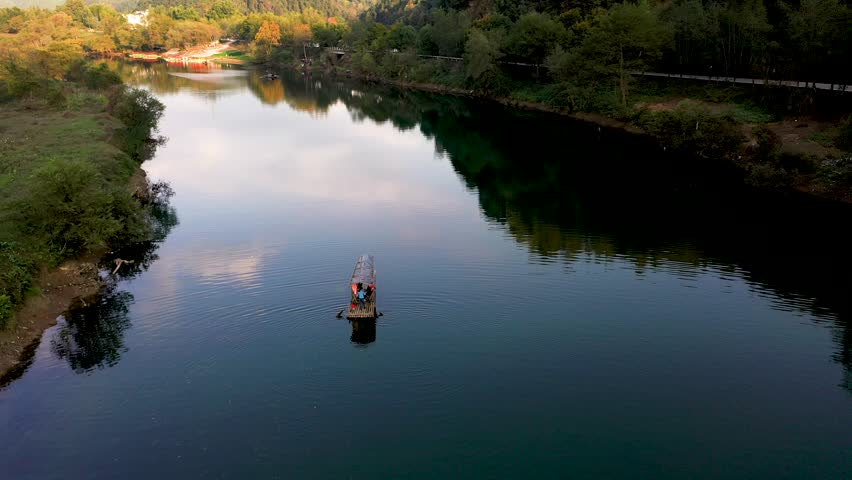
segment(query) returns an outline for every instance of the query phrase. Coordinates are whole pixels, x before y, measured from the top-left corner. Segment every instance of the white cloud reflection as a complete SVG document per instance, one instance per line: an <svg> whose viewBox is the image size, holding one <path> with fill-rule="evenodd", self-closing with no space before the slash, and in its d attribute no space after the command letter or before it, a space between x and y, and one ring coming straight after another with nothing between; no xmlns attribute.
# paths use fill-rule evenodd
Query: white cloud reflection
<svg viewBox="0 0 852 480"><path fill-rule="evenodd" d="M311 119L282 105L274 109L262 109L244 95L220 100L212 111L208 104L189 98L171 102L161 128L170 138L168 143L146 167L152 177L168 179L179 194L201 199L210 207L216 202L241 202L249 191L254 202L261 200L268 205L306 201L328 202L342 208L366 208L380 205L386 209L406 210L438 207L443 209L461 207L463 190L453 175L446 175L451 168L448 162L422 161L434 158L434 143L415 130L401 132L389 123L378 125L370 121L353 123L344 105L339 103L331 108L327 117Z"/></svg>

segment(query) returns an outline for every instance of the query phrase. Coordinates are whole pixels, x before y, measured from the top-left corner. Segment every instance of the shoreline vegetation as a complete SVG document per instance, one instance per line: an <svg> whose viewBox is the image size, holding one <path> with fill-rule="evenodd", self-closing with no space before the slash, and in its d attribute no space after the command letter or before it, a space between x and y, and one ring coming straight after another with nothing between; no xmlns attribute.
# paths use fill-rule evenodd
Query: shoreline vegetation
<svg viewBox="0 0 852 480"><path fill-rule="evenodd" d="M85 298L98 293L108 282L101 276L98 261L116 250L151 241L156 233L155 211L166 205L172 192L167 184L149 182L140 166L164 139L155 137L157 123L165 107L147 91L125 86L112 70L88 61L81 50L61 48L51 37L43 37L45 51L0 38L0 127L0 256L0 383L4 383L24 367L44 329L53 324L75 298Z"/></svg>
<svg viewBox="0 0 852 480"><path fill-rule="evenodd" d="M355 71L339 69L320 69L323 74L339 75L401 88L493 101L508 107L556 114L596 125L602 128L620 130L631 134L651 137L664 149L675 148L687 156L698 156L712 160L727 160L740 169L745 184L761 190L806 194L825 200L852 204L852 187L850 183L851 155L834 148L831 142L818 142L814 137L824 139L836 134L837 127L817 117L791 117L762 124L751 124L737 121L725 110L735 110L736 106L715 103L677 96L641 106L654 113L628 118L596 112L578 111L544 102L527 100L513 96L497 96L485 92L439 84L415 82L365 74ZM278 65L283 68L298 69L292 65Z"/></svg>

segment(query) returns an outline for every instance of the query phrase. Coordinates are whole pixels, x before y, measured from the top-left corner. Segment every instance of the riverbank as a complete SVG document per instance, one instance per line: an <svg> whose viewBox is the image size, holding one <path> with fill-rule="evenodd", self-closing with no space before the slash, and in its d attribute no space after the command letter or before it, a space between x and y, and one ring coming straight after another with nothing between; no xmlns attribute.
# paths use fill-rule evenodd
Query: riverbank
<svg viewBox="0 0 852 480"><path fill-rule="evenodd" d="M0 377L4 378L25 367L28 349L70 304L74 299L96 294L102 286L96 263L101 254L115 248L149 240L154 232L150 218L152 205L157 202L157 187L147 180L139 165L152 155L157 143L152 137L163 106L147 92L123 86L115 75L97 66L88 73L103 80L97 89L90 89L82 83L35 80L30 90L0 102L0 142L4 153L0 161Z"/></svg>
<svg viewBox="0 0 852 480"><path fill-rule="evenodd" d="M838 147L844 124L835 117L833 122L816 115L775 117L750 105L712 101L721 94L714 89L713 95L699 96L693 94L701 89L688 88L673 89L661 93L640 84L629 114L615 115L611 112L578 111L567 107L541 101L536 101L436 83L401 80L361 73L348 68L312 68L307 69L403 88L498 102L509 107L551 113L594 124L604 128L621 130L632 134L653 137L662 148L682 150L684 154L701 156L734 164L741 172L744 182L758 189L807 195L827 200L852 204L852 154ZM724 94L730 98L736 96L743 87L723 87Z"/></svg>
<svg viewBox="0 0 852 480"><path fill-rule="evenodd" d="M233 40L222 43L217 42L207 45L191 47L184 49L172 49L164 52L142 51L130 51L126 53L127 59L153 62L160 61L177 64L203 64L214 63L234 65L244 65L249 63L253 60L245 51L235 47Z"/></svg>
<svg viewBox="0 0 852 480"><path fill-rule="evenodd" d="M45 330L56 324L57 320L75 301L88 299L98 294L105 285L98 274L97 257L90 257L83 259L68 261L55 269L42 272L36 281L33 293L16 312L11 323L6 329L0 330L0 388L21 375L27 368Z"/></svg>
<svg viewBox="0 0 852 480"><path fill-rule="evenodd" d="M566 116L577 120L595 124L604 128L616 129L639 135L648 135L646 131L635 125L601 114L589 112L574 112L569 109L539 102L525 101L510 97L490 95L484 92L438 84L395 80L371 75L360 75L350 71L344 72L332 70L331 73L370 82L394 86L398 88L404 88L481 100L493 101L509 107L533 111L544 112ZM325 74L328 70L317 69Z"/></svg>

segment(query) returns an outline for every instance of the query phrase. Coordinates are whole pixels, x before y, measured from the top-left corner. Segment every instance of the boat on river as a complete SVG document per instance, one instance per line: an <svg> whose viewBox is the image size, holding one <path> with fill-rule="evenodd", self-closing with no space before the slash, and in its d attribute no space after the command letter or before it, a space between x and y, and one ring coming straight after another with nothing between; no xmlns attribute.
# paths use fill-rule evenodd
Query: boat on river
<svg viewBox="0 0 852 480"><path fill-rule="evenodd" d="M347 316L348 319L376 319L378 315L376 304L376 275L374 257L370 255L361 255L358 259L355 265L350 283L351 295ZM365 288L366 294L363 300L359 299L359 291Z"/></svg>

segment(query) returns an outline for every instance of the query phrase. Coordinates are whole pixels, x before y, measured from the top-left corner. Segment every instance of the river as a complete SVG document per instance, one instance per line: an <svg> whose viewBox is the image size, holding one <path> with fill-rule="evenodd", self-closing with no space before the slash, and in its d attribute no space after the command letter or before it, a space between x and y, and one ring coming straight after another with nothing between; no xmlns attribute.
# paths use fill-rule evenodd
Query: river
<svg viewBox="0 0 852 480"><path fill-rule="evenodd" d="M169 139L144 166L151 178L168 181L177 193L160 220L158 241L140 248L134 263L97 304L74 309L45 334L27 372L0 391L0 477L5 479L294 478L743 478L852 478L852 256L849 209L746 191L729 181L731 171L660 151L642 140L550 115L509 110L487 103L297 74L266 82L255 72L235 70L167 70L164 66L124 65L127 81L152 90L167 107L159 132ZM348 276L360 253L376 255L380 320L354 324L334 316L348 301Z"/></svg>

